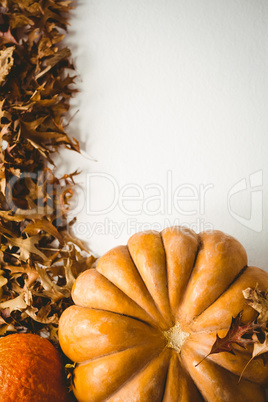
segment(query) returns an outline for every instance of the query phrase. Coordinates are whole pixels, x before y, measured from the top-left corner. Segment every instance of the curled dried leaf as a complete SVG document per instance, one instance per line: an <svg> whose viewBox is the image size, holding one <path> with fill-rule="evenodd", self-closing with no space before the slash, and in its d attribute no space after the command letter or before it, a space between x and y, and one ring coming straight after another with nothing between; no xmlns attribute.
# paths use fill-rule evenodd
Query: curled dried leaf
<svg viewBox="0 0 268 402"><path fill-rule="evenodd" d="M248 288L242 291L243 295L246 300L246 304L247 304L256 310L259 314L257 320L260 323L268 323L268 302L267 293L261 292L257 285L256 289Z"/></svg>
<svg viewBox="0 0 268 402"><path fill-rule="evenodd" d="M3 270L0 270L0 298L2 295L2 287L6 285L8 281L8 280L4 275L3 276L4 272Z"/></svg>
<svg viewBox="0 0 268 402"><path fill-rule="evenodd" d="M15 46L11 46L13 47L9 47L2 50L0 50L0 85L4 82L6 77L9 73L14 61L13 56L13 52L15 48Z"/></svg>
<svg viewBox="0 0 268 402"><path fill-rule="evenodd" d="M28 307L25 311L34 321L44 324L58 324L59 318L56 314L49 316L51 312L51 307L48 303L47 305L41 307L40 310L39 309L32 306Z"/></svg>
<svg viewBox="0 0 268 402"><path fill-rule="evenodd" d="M21 311L26 309L27 307L27 303L25 302L24 293L21 293L21 294L13 299L10 299L4 302L0 303L0 308L1 310L5 310L8 309L9 314L15 310L17 310Z"/></svg>

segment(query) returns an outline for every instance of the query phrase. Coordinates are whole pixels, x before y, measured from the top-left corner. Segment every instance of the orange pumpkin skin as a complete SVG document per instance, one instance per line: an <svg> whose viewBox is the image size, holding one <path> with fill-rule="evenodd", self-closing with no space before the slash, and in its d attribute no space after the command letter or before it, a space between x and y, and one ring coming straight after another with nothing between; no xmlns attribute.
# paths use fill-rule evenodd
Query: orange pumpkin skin
<svg viewBox="0 0 268 402"><path fill-rule="evenodd" d="M238 383L239 376L250 357L250 351L237 347L237 353L233 355L225 352L209 356L200 364L196 366L209 351L218 334L223 337L230 327L231 319L243 310L243 322L253 320L257 313L246 304L241 290L258 285L264 292L268 287L268 273L255 267L247 267L247 253L237 240L219 231L204 232L199 234L181 227L172 227L160 232L150 231L138 233L130 238L127 246L116 247L99 259L96 269L87 270L79 276L73 286L72 295L75 305L65 310L59 321L59 338L63 352L77 364L74 373L73 391L78 401L141 402L163 401L168 402L196 402L200 401L219 402L226 401L247 402L265 402L265 388L268 384L268 369L260 359L253 360L246 369L242 380Z"/></svg>
<svg viewBox="0 0 268 402"><path fill-rule="evenodd" d="M68 394L67 387L64 382L64 368L57 350L54 347L49 341L34 334L12 334L0 339L0 398L1 402L8 402L21 401L28 402L32 401L37 402L66 402L71 400Z"/></svg>

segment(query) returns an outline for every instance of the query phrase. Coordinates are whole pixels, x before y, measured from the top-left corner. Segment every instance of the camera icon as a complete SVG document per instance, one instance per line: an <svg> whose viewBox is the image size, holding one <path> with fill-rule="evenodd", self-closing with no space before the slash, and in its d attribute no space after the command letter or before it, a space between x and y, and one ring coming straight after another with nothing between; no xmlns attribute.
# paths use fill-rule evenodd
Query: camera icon
<svg viewBox="0 0 268 402"><path fill-rule="evenodd" d="M228 193L227 199L228 210L231 216L237 221L244 226L256 232L261 232L263 228L263 171L259 170L251 174L248 179L244 178L239 181L232 186ZM242 202L248 202L248 196L250 196L250 210L250 216L248 217L243 216L234 211L232 204L232 198L239 193L243 193L239 196L242 197Z"/></svg>

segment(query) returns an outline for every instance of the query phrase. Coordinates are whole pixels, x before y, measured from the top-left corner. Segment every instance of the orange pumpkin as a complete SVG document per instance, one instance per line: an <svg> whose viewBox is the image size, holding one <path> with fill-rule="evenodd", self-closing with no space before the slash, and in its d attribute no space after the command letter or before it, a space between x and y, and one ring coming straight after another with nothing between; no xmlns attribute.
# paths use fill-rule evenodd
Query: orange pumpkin
<svg viewBox="0 0 268 402"><path fill-rule="evenodd" d="M33 334L13 334L0 338L0 402L13 402L17 401L22 402L71 402L72 398L69 396L64 376L64 367L59 354L55 348L48 340Z"/></svg>
<svg viewBox="0 0 268 402"><path fill-rule="evenodd" d="M197 234L185 228L171 227L160 233L152 231L138 233L131 237L127 246L116 247L99 259L96 269L87 270L78 277L73 287L72 294L75 305L65 310L60 319L59 330L60 344L65 354L76 363L73 381L73 391L79 401L139 402L218 401L265 402L265 387L268 383L268 369L260 359L253 360L244 372L243 379L238 383L239 376L250 357L250 352L238 347L235 355L226 352L211 355L200 364L195 366L209 352L217 334L224 336L229 328L233 317L243 310L243 322L253 320L256 315L255 310L245 304L242 289L259 285L262 291L268 289L268 274L259 268L247 266L247 256L245 250L237 240L219 231L213 231Z"/></svg>

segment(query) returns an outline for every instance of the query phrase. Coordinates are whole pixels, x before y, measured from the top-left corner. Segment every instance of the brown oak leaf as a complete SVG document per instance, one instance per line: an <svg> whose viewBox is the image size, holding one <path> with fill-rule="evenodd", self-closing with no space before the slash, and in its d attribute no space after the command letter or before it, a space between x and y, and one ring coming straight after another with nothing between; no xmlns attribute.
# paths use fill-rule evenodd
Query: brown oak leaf
<svg viewBox="0 0 268 402"><path fill-rule="evenodd" d="M262 328L264 324L255 324L254 322L250 322L245 324L242 323L242 317L243 311L240 311L238 315L234 318L233 316L230 327L226 335L222 338L219 337L217 333L216 340L212 346L210 352L196 365L198 365L206 358L210 355L223 352L227 352L235 355L235 350L232 344L235 344L245 349L247 346L256 342L252 337L256 330ZM249 335L248 337L244 337L245 335Z"/></svg>

